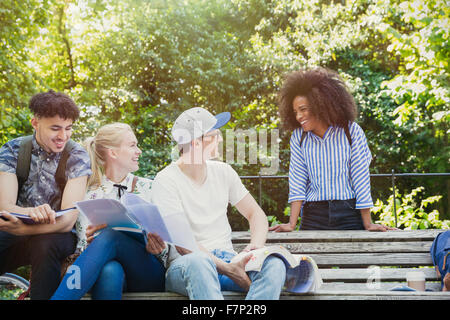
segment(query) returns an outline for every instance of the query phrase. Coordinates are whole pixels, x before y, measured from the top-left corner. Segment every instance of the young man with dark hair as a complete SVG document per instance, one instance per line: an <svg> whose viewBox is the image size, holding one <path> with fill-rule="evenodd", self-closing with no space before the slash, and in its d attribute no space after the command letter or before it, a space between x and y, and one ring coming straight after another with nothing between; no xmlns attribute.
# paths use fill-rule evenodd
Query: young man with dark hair
<svg viewBox="0 0 450 320"><path fill-rule="evenodd" d="M30 122L35 130L33 136L16 138L8 142L0 148L0 210L4 219L0 219L0 274L13 270L20 266L31 264L32 277L31 286L31 299L49 299L58 286L61 279L61 264L64 259L75 251L76 237L72 231L79 211L72 210L57 218L54 211L73 207L75 202L83 200L86 190L87 177L91 174L89 155L80 145L70 140L73 122L79 117L78 107L67 95L50 90L32 97L29 106L34 115ZM26 224L16 217L9 214L13 212L29 216L35 224ZM28 174L24 177L18 167L22 167L23 158L28 158L29 164L25 170ZM57 171L60 165L65 165L62 174L64 179L58 179ZM30 153L24 152L27 144Z"/></svg>

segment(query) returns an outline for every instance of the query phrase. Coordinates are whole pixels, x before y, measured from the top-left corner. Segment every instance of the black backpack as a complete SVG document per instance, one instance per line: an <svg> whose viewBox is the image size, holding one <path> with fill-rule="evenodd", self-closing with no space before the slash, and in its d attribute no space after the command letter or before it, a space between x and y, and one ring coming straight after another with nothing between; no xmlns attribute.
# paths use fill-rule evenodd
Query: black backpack
<svg viewBox="0 0 450 320"><path fill-rule="evenodd" d="M27 181L29 173L31 160L32 140L33 136L31 134L30 136L26 136L22 139L19 150L17 163L16 174L18 181L18 189L19 193L26 180ZM61 198L67 181L65 174L67 160L71 152L76 145L74 141L68 140L66 144L61 156L55 175L55 180L60 190Z"/></svg>

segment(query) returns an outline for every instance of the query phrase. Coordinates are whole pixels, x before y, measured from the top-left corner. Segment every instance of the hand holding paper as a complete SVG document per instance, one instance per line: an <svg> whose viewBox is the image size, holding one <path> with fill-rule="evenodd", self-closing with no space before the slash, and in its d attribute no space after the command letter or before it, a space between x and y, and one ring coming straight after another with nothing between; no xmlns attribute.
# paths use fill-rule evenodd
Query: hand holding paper
<svg viewBox="0 0 450 320"><path fill-rule="evenodd" d="M144 237L140 236L146 242L148 238L148 233L157 234L162 240L187 249L191 251L197 251L198 247L190 227L189 223L183 213L169 215L162 217L157 207L134 194L126 193L122 197L120 202L113 199L96 199L77 202L76 205L80 212L86 216L92 225L108 224L106 225L117 230L138 233L144 233Z"/></svg>

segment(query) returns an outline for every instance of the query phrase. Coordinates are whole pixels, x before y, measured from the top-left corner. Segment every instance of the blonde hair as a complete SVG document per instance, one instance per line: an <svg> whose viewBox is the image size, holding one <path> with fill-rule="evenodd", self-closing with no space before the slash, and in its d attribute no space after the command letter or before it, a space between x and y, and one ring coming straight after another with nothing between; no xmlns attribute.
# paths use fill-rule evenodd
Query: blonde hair
<svg viewBox="0 0 450 320"><path fill-rule="evenodd" d="M88 190L98 188L101 184L103 176L105 172L106 152L107 149L116 148L120 147L123 140L123 136L126 131L134 132L128 124L122 123L112 123L102 126L94 137L88 138L82 143L90 155L92 175L89 177L87 185Z"/></svg>

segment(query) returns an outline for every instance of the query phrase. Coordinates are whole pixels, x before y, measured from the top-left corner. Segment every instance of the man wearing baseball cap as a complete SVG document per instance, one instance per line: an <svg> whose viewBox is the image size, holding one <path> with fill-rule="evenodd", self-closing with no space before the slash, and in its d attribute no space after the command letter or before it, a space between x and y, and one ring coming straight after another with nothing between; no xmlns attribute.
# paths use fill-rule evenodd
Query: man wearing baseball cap
<svg viewBox="0 0 450 320"><path fill-rule="evenodd" d="M223 299L222 291L248 291L246 299L278 299L285 280L285 266L281 259L271 256L265 260L260 272L245 272L245 266L251 255L238 262L229 263L236 254L231 243L231 229L227 216L227 207L230 202L249 222L251 237L250 243L243 251L249 251L264 246L269 225L265 214L242 183L238 175L230 165L220 161L212 161L218 154L218 143L223 139L219 129L230 120L230 113L226 112L214 116L205 109L196 107L185 111L174 122L172 136L181 150L180 158L159 172L155 178L152 188L153 200L164 216L184 212L189 222L201 251L178 256L172 246L168 246L156 235L149 235L149 248L161 257L172 257L164 261L168 269L166 275L166 289L186 295L191 299Z"/></svg>

